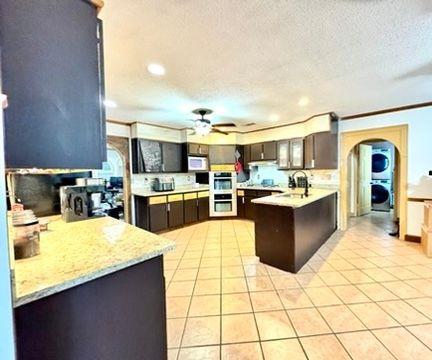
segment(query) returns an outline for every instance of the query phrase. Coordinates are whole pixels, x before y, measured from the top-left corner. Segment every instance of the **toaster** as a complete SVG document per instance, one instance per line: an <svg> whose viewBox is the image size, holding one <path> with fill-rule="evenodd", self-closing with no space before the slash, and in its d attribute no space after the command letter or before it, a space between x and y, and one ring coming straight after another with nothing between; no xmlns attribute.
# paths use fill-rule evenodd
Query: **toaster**
<svg viewBox="0 0 432 360"><path fill-rule="evenodd" d="M153 190L158 192L171 191L175 190L175 182L173 177L160 177L155 179L153 183Z"/></svg>

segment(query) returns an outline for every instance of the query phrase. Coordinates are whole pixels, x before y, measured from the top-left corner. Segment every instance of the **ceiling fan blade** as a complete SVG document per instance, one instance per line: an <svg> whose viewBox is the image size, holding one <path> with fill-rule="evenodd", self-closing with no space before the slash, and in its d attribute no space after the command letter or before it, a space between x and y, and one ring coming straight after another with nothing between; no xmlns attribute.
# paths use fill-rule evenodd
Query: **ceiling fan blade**
<svg viewBox="0 0 432 360"><path fill-rule="evenodd" d="M238 126L234 123L216 123L218 124L213 124L214 127L234 127Z"/></svg>
<svg viewBox="0 0 432 360"><path fill-rule="evenodd" d="M223 131L216 128L212 127L211 132L225 134L223 135L228 135L228 132Z"/></svg>

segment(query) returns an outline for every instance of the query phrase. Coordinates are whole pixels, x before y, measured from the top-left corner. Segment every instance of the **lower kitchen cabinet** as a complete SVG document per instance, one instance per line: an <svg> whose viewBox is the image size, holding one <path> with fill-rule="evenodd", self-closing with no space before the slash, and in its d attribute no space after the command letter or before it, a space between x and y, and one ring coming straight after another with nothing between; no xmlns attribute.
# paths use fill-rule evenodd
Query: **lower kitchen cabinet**
<svg viewBox="0 0 432 360"><path fill-rule="evenodd" d="M177 195L172 195L168 196L168 227L170 228L182 226L184 223L184 208L183 195L181 194L175 194Z"/></svg>
<svg viewBox="0 0 432 360"><path fill-rule="evenodd" d="M273 195L280 192L280 190L271 191L267 190L256 190L246 189L244 190L238 190L237 195L237 207L238 217L245 218L251 220L255 220L255 204L251 201L257 198Z"/></svg>
<svg viewBox="0 0 432 360"><path fill-rule="evenodd" d="M256 196L244 196L244 216L245 218L250 220L254 220L254 205L252 202L252 200L256 198Z"/></svg>
<svg viewBox="0 0 432 360"><path fill-rule="evenodd" d="M197 193L185 193L184 196L184 223L186 224L195 222L199 219L198 218Z"/></svg>
<svg viewBox="0 0 432 360"><path fill-rule="evenodd" d="M198 193L198 220L201 221L208 220L209 218L209 197L208 192L206 192L202 194Z"/></svg>
<svg viewBox="0 0 432 360"><path fill-rule="evenodd" d="M149 205L149 230L152 232L158 232L164 230L168 228L167 207L167 203L162 203L164 204L159 204Z"/></svg>
<svg viewBox="0 0 432 360"><path fill-rule="evenodd" d="M237 216L241 218L244 218L245 216L245 204L244 195L244 191L240 190L237 193Z"/></svg>

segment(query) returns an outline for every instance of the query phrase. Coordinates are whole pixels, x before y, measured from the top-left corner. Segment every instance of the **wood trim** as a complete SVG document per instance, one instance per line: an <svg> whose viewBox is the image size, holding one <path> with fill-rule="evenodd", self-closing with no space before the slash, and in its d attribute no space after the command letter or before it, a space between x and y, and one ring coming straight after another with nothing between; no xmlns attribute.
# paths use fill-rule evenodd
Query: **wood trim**
<svg viewBox="0 0 432 360"><path fill-rule="evenodd" d="M107 119L106 122L109 123L121 125L130 126L135 123L137 122L124 122L116 120Z"/></svg>
<svg viewBox="0 0 432 360"><path fill-rule="evenodd" d="M432 201L432 198L411 198L411 197L406 200L409 202L419 202Z"/></svg>
<svg viewBox="0 0 432 360"><path fill-rule="evenodd" d="M406 234L404 240L410 242L421 243L421 237L419 236L410 235Z"/></svg>
<svg viewBox="0 0 432 360"><path fill-rule="evenodd" d="M97 13L99 13L104 6L105 5L103 0L89 0L91 4L93 4L97 9Z"/></svg>
<svg viewBox="0 0 432 360"><path fill-rule="evenodd" d="M355 119L372 116L388 113L393 112L403 111L413 109L432 106L432 102L424 102L426 103L421 103L408 105L399 107L391 108L380 110L363 113L345 116L341 117L340 120L350 120Z"/></svg>

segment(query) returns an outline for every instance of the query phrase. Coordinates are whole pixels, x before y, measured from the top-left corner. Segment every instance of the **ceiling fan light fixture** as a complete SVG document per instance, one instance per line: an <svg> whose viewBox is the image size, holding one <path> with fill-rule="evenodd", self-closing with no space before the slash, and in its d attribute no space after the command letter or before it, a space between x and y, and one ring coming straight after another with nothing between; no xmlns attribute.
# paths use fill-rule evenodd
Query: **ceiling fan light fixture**
<svg viewBox="0 0 432 360"><path fill-rule="evenodd" d="M212 128L211 124L198 120L195 122L194 129L196 134L200 136L205 136L209 134L211 132Z"/></svg>

